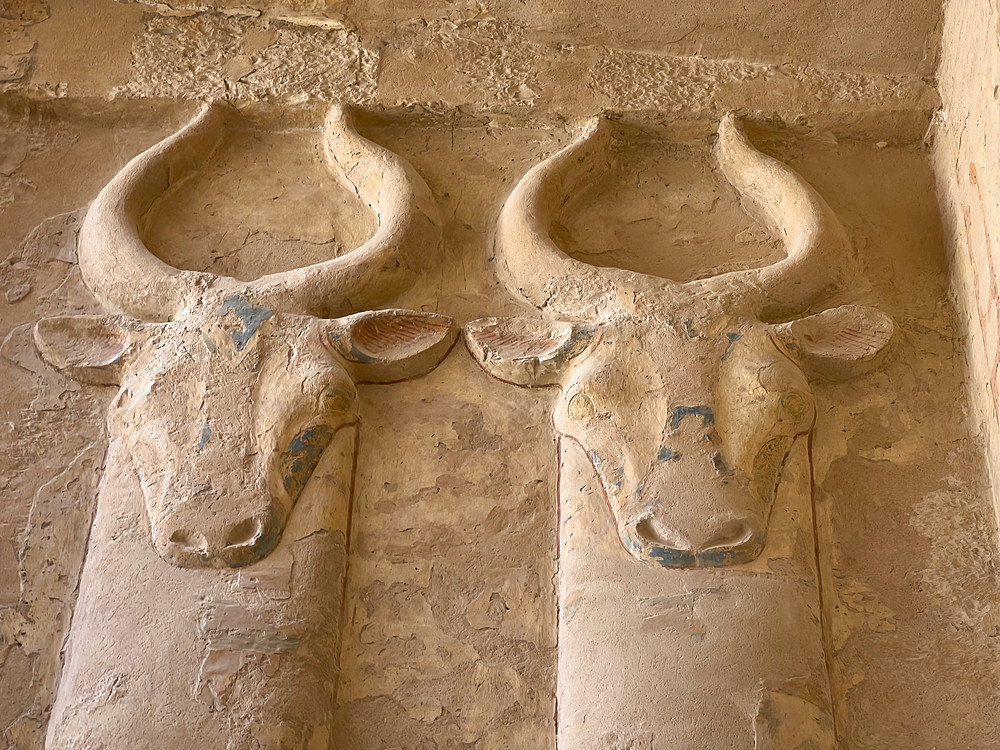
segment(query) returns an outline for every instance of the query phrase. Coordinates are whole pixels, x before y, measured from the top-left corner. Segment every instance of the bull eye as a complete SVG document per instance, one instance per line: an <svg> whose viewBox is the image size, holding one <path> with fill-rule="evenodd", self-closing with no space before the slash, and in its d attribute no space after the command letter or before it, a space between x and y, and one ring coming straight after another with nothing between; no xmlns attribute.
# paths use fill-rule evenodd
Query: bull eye
<svg viewBox="0 0 1000 750"><path fill-rule="evenodd" d="M284 488L289 495L296 498L308 481L320 458L332 439L335 429L326 424L317 424L303 430L292 439L282 456L280 469Z"/></svg>
<svg viewBox="0 0 1000 750"><path fill-rule="evenodd" d="M582 392L578 392L569 399L567 406L567 414L573 421L580 422L585 422L590 420L595 415L596 410L592 399Z"/></svg>
<svg viewBox="0 0 1000 750"><path fill-rule="evenodd" d="M780 400L780 405L783 411L795 422L801 422L805 417L808 410L808 404L807 400L803 394L796 391L792 391L783 395Z"/></svg>
<svg viewBox="0 0 1000 750"><path fill-rule="evenodd" d="M345 412L349 411L352 403L352 398L341 388L334 386L330 386L323 391L320 396L320 405L322 410L330 412Z"/></svg>
<svg viewBox="0 0 1000 750"><path fill-rule="evenodd" d="M116 420L122 423L132 396L130 391L123 386L115 396L110 405L108 410L109 420Z"/></svg>

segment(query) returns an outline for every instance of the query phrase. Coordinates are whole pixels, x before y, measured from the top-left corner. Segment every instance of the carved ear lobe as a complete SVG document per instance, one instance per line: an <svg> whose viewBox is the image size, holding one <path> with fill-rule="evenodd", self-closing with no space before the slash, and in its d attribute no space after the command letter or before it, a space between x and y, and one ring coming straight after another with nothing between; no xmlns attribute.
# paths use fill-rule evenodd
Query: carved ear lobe
<svg viewBox="0 0 1000 750"><path fill-rule="evenodd" d="M396 309L360 313L331 321L325 329L324 342L342 361L356 382L386 383L408 379L431 371L444 359L457 338L458 331L452 318L443 315Z"/></svg>
<svg viewBox="0 0 1000 750"><path fill-rule="evenodd" d="M846 305L774 327L772 332L786 351L810 374L833 380L843 380L866 373L881 364L895 330L895 324L891 317L876 308L858 305Z"/></svg>
<svg viewBox="0 0 1000 750"><path fill-rule="evenodd" d="M552 385L558 383L567 364L587 352L598 337L594 327L560 321L552 321L523 318L485 318L471 322L465 326L464 336L467 347L479 364L491 375L503 381L529 387Z"/></svg>
<svg viewBox="0 0 1000 750"><path fill-rule="evenodd" d="M138 344L147 339L151 333L149 325L121 316L81 316L46 317L36 323L33 334L35 346L46 363L67 376L84 383L106 385L119 384L126 361L134 355Z"/></svg>

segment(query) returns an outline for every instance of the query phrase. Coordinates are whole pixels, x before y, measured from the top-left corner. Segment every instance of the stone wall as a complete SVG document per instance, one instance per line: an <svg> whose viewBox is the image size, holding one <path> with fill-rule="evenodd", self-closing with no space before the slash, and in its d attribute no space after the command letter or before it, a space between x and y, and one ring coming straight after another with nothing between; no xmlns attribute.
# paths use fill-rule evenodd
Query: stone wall
<svg viewBox="0 0 1000 750"><path fill-rule="evenodd" d="M954 276L953 283L967 338L971 390L979 431L988 446L991 457L990 465L994 483L1000 478L1000 314L1000 229L1000 109L1000 6L993 0L951 0L946 5L939 83L943 106L938 119L934 149L935 165Z"/></svg>
<svg viewBox="0 0 1000 750"><path fill-rule="evenodd" d="M197 174L160 200L144 236L155 255L179 267L249 278L348 252L369 237L377 223L357 195L327 172L317 134L331 101L356 103L361 134L407 159L428 185L442 216L443 262L391 304L450 315L461 325L478 317L523 314L526 306L497 278L493 242L500 207L526 171L573 140L582 117L610 111L618 129L608 176L573 195L552 235L579 261L686 280L777 261L783 244L750 216L718 169L711 150L721 113L733 109L749 116L754 144L800 173L833 208L864 268L848 300L876 306L893 316L898 332L884 367L848 383L817 382L814 440L796 444L772 542L754 569L769 581L818 568L821 603L808 622L823 635L825 695L841 747L985 747L997 744L1000 607L995 523L981 436L1000 448L996 398L1000 305L992 272L997 216L997 8L986 0L953 0L947 7L940 77L944 105L933 153L945 224L944 240L926 134L940 102L935 84L941 6L934 0L787 2L434 2L6 0L0 12L0 382L0 745L41 748L62 668L99 487L135 487L131 472L104 468L121 450L106 437L105 415L116 389L77 383L46 366L31 343L31 326L43 316L102 312L77 267L77 232L90 201L129 159L178 129L207 97L229 101L247 117ZM625 570L631 565L600 502L600 481L586 455L552 428L553 390L519 388L487 376L460 344L433 373L401 384L360 384L358 443L348 532L334 732L344 748L554 747L559 677L598 668L599 659L559 664L560 583L585 590L596 573L565 571L562 552L595 548ZM156 597L159 579L141 508L103 509L103 544L125 536L146 556L121 596L132 606L148 595L180 650L170 663L156 664L173 711L192 701L206 726L241 700L237 689L249 668L277 669L280 659L256 652L253 664L216 648L217 663L201 657L204 647L243 642L176 568L166 577L183 608ZM645 567L623 597L647 644L706 644L761 625L732 615L738 596L707 570L694 577ZM793 679L714 714L738 717L725 741L749 746L802 686ZM269 578L228 572L226 595L282 602L300 580L286 570ZM681 672L646 675L639 669L622 679L638 706L644 685L665 695L690 693ZM129 705L128 682L111 675L78 692L80 705ZM647 740L643 727L631 727L621 743ZM748 640L768 662L764 636Z"/></svg>
<svg viewBox="0 0 1000 750"><path fill-rule="evenodd" d="M862 102L877 102L900 117L931 105L933 96L923 78L934 69L939 5L932 0L805 3L758 2L733 6L713 0L668 5L652 2L605 4L474 2L419 4L348 2L230 2L120 3L109 0L22 0L8 3L1 23L9 48L0 71L0 88L39 98L103 99L107 97L191 99L208 96L296 105L339 98L386 108L416 104L516 113L536 110L578 115L605 109L669 111L689 115L754 100L757 109L844 126Z"/></svg>

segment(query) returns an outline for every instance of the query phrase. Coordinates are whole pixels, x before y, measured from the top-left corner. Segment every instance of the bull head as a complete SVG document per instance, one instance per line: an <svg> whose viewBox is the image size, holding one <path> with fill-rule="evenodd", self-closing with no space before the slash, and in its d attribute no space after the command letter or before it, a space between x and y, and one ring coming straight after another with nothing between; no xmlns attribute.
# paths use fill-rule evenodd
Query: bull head
<svg viewBox="0 0 1000 750"><path fill-rule="evenodd" d="M560 394L552 417L558 434L583 446L601 480L623 545L635 557L667 567L714 567L749 562L761 553L783 465L795 440L811 432L816 414L808 377L845 378L873 368L892 337L894 324L885 313L851 304L798 318L832 299L853 281L853 252L843 228L823 198L789 167L755 150L728 114L720 124L716 153L722 172L757 215L784 240L787 256L773 265L683 283L613 268L598 268L570 258L552 242L548 229L580 180L593 179L603 166L611 125L594 120L582 138L530 170L510 195L500 216L495 241L497 266L508 287L548 314L543 318L482 319L466 325L465 340L474 356L491 375L521 386L557 386Z"/></svg>
<svg viewBox="0 0 1000 750"><path fill-rule="evenodd" d="M344 257L247 282L173 268L149 253L139 233L140 220L158 196L216 146L230 112L211 104L182 130L134 159L105 187L91 207L80 233L79 256L82 277L104 306L124 315L49 317L35 325L35 344L48 363L80 381L120 385L107 417L110 435L127 445L145 499L153 545L162 558L183 567L241 566L262 558L274 547L298 497L336 431L358 423L355 382L393 382L430 371L444 358L458 335L451 318L401 309L343 314L390 299L413 283L421 267L435 260L442 246L439 221L428 187L404 160L359 136L345 110L334 107L322 130L328 159L377 213L379 229L366 244Z"/></svg>

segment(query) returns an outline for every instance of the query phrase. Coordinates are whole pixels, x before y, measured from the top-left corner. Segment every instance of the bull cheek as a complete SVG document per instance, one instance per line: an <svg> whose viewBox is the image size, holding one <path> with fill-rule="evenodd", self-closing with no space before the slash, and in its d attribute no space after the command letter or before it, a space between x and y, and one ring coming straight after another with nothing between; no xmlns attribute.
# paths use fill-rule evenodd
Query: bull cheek
<svg viewBox="0 0 1000 750"><path fill-rule="evenodd" d="M128 444L129 454L146 503L147 511L151 518L163 509L169 489L177 472L177 458L165 451L157 449L156 443L145 440L131 440ZM160 445L170 446L169 440L160 440Z"/></svg>
<svg viewBox="0 0 1000 750"><path fill-rule="evenodd" d="M337 431L337 427L326 424L319 424L305 428L290 440L285 450L280 453L277 463L277 473L283 495L293 504L307 484L320 459Z"/></svg>
<svg viewBox="0 0 1000 750"><path fill-rule="evenodd" d="M590 448L587 452L591 463L595 470L605 492L609 500L614 504L617 499L630 495L627 491L628 487L631 483L627 473L624 460L612 454L603 454L596 450Z"/></svg>
<svg viewBox="0 0 1000 750"><path fill-rule="evenodd" d="M754 457L752 465L750 488L753 495L765 504L765 508L769 511L775 499L783 468L791 449L795 436L782 435L773 437L764 442Z"/></svg>

